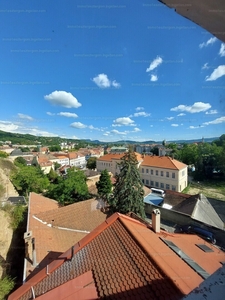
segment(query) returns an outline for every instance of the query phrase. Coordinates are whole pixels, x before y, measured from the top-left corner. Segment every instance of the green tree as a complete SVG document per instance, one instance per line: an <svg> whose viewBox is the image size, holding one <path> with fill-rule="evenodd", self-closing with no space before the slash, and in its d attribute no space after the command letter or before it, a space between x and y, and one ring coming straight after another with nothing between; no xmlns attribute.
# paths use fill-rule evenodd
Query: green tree
<svg viewBox="0 0 225 300"><path fill-rule="evenodd" d="M84 200L89 199L88 187L86 181L86 177L84 173L84 172L72 168L67 171L67 176L64 178L59 176L56 180L56 184L52 184L50 185L48 190L45 194L46 196L56 200L65 205Z"/></svg>
<svg viewBox="0 0 225 300"><path fill-rule="evenodd" d="M23 152L30 152L30 148L26 147L20 147L19 149Z"/></svg>
<svg viewBox="0 0 225 300"><path fill-rule="evenodd" d="M5 158L7 158L9 156L6 152L2 151L0 151L0 157Z"/></svg>
<svg viewBox="0 0 225 300"><path fill-rule="evenodd" d="M49 147L49 151L53 152L57 152L61 150L61 149L60 145L54 145Z"/></svg>
<svg viewBox="0 0 225 300"><path fill-rule="evenodd" d="M51 168L50 172L47 174L48 179L49 177L50 182L56 182L57 179L59 175Z"/></svg>
<svg viewBox="0 0 225 300"><path fill-rule="evenodd" d="M54 162L54 169L56 170L62 166L57 162Z"/></svg>
<svg viewBox="0 0 225 300"><path fill-rule="evenodd" d="M154 147L151 149L151 153L154 153L152 154L158 156L159 155L159 151L158 147L154 146L156 147Z"/></svg>
<svg viewBox="0 0 225 300"><path fill-rule="evenodd" d="M140 174L138 168L137 169L138 163L135 153L131 149L121 158L121 162L118 164L120 169L120 173L116 175L116 181L114 185L113 197L110 199L109 203L111 206L113 211L121 212L121 213L125 214L129 212L133 212L139 215L144 218L145 217L144 204L143 198L144 196L143 184L141 180Z"/></svg>
<svg viewBox="0 0 225 300"><path fill-rule="evenodd" d="M87 168L92 170L96 168L96 162L97 158L95 157L90 157L87 161L87 165L86 166Z"/></svg>
<svg viewBox="0 0 225 300"><path fill-rule="evenodd" d="M26 166L27 165L26 160L22 157L18 157L14 160L14 164L17 166L22 166L20 165Z"/></svg>
<svg viewBox="0 0 225 300"><path fill-rule="evenodd" d="M110 177L110 175L107 170L103 170L101 173L100 177L98 182L96 182L96 186L98 191L99 196L105 201L108 201L109 197L109 196L112 192L112 183Z"/></svg>
<svg viewBox="0 0 225 300"><path fill-rule="evenodd" d="M21 196L25 196L28 197L29 193L32 192L41 193L48 188L49 184L49 181L46 175L44 175L40 168L32 166L21 166L20 168L12 173L11 178L12 182Z"/></svg>

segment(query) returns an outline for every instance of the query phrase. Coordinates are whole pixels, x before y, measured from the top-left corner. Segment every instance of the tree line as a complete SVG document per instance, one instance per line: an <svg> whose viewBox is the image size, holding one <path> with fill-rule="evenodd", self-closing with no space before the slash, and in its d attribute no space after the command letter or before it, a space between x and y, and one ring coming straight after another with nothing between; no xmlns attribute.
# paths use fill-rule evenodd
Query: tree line
<svg viewBox="0 0 225 300"><path fill-rule="evenodd" d="M26 166L26 162L23 158L19 157L15 159L14 163L18 168L11 173L11 180L20 195L28 198L30 192L35 192L56 200L63 205L67 205L72 203L89 199L93 196L88 193L87 178L83 171L73 167L67 170L65 176L59 176L52 168L49 174L44 174L39 165ZM101 172L100 179L96 184L98 192L98 196L105 202L111 213L116 212L127 213L131 211L143 217L144 217L144 205L143 198L144 196L143 185L137 165L138 164L135 153L130 149L124 156L119 164L120 174L115 175L115 183L112 184L110 175L106 169ZM93 162L91 159L91 166Z"/></svg>
<svg viewBox="0 0 225 300"><path fill-rule="evenodd" d="M193 175L196 180L212 179L215 174L223 179L225 175L225 134L222 134L219 139L214 141L210 143L205 143L183 144L181 148L177 144L173 143L166 145L166 147L172 150L169 155L191 167L193 165L194 169Z"/></svg>

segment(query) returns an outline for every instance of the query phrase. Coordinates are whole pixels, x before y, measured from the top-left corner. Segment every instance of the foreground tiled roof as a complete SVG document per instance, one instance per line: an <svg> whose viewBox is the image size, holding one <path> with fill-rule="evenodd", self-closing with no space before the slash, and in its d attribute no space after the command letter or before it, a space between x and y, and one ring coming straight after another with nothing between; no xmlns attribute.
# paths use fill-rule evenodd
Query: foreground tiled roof
<svg viewBox="0 0 225 300"><path fill-rule="evenodd" d="M143 161L141 164L141 166L148 166L162 168L169 169L180 170L188 166L184 164L183 163L171 158L172 157L166 156L152 156L146 155L145 157L144 155Z"/></svg>
<svg viewBox="0 0 225 300"><path fill-rule="evenodd" d="M106 215L100 211L100 203L93 199L77 203L67 206L59 208L57 201L44 197L35 193L31 193L29 200L29 209L27 225L27 232L32 231L32 237L35 238L35 244L38 267L36 268L29 263L29 259L26 263L26 276L31 276L62 253L66 251L70 246L80 240L92 230L106 219Z"/></svg>
<svg viewBox="0 0 225 300"><path fill-rule="evenodd" d="M82 231L88 231L88 232L92 230L100 224L105 221L106 215L100 211L102 204L99 200L91 199L89 200L81 201L61 208L43 212L36 214L35 213L35 217L43 222L50 224L54 227L61 227L70 229L74 229Z"/></svg>
<svg viewBox="0 0 225 300"><path fill-rule="evenodd" d="M204 270L210 274L214 273L221 266L220 261L225 259L224 253L196 236L183 234L173 235L164 232L156 234L145 224L126 216L116 213L58 258L47 266L11 295L9 296L9 300L19 299L23 300L36 298L45 299L53 299L51 295L57 295L56 299L65 299L65 294L59 294L63 289L64 285L85 274L89 274L89 283L86 281L78 286L81 291L86 288L88 283L93 287L93 283L97 292L98 298L121 299L180 299L194 289L203 281L202 277L166 245L163 240L165 239L174 243L190 257L196 261ZM210 247L213 252L206 253L196 246L199 243L204 243ZM81 297L76 299L96 299L94 288L91 288L87 298ZM70 284L70 295L76 294L77 289L77 285ZM74 299L70 297L66 299Z"/></svg>

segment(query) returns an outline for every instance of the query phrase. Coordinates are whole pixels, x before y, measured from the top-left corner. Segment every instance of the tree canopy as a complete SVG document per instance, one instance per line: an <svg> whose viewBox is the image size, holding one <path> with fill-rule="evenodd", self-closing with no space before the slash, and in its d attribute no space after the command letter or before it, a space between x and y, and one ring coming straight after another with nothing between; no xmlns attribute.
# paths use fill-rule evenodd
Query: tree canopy
<svg viewBox="0 0 225 300"><path fill-rule="evenodd" d="M96 168L96 162L97 158L95 157L90 157L87 161L87 165L85 166L89 169L93 169L92 170Z"/></svg>
<svg viewBox="0 0 225 300"><path fill-rule="evenodd" d="M103 170L101 173L100 177L98 182L96 182L96 186L98 191L99 196L102 197L103 200L107 201L109 198L109 196L112 192L112 183L110 177L110 175L107 170Z"/></svg>
<svg viewBox="0 0 225 300"><path fill-rule="evenodd" d="M63 204L70 204L76 202L78 202L84 200L89 199L89 195L88 188L86 182L86 178L85 174L81 171L72 168L67 171L67 173L66 177L58 177L54 184L50 185L48 190L45 194L46 196L56 200Z"/></svg>
<svg viewBox="0 0 225 300"><path fill-rule="evenodd" d="M16 188L20 196L28 196L30 192L42 193L43 191L47 189L49 185L49 181L46 175L45 176L40 168L40 167L31 166L27 166L21 165L17 170L12 173L11 178L12 182Z"/></svg>
<svg viewBox="0 0 225 300"><path fill-rule="evenodd" d="M116 181L114 185L114 189L112 198L110 199L110 203L113 210L121 213L125 214L129 212L133 212L139 215L144 218L145 217L144 204L143 200L144 196L143 183L142 183L139 171L137 167L138 163L135 153L131 149L121 158L121 162L118 164L120 169L120 173L116 175Z"/></svg>

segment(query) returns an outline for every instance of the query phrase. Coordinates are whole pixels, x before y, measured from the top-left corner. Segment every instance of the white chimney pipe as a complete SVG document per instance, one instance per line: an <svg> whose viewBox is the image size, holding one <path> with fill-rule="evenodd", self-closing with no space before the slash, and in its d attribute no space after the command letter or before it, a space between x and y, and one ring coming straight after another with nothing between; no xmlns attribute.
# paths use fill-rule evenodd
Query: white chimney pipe
<svg viewBox="0 0 225 300"><path fill-rule="evenodd" d="M160 233L160 210L158 209L154 209L152 212L152 226L153 230L157 233Z"/></svg>

